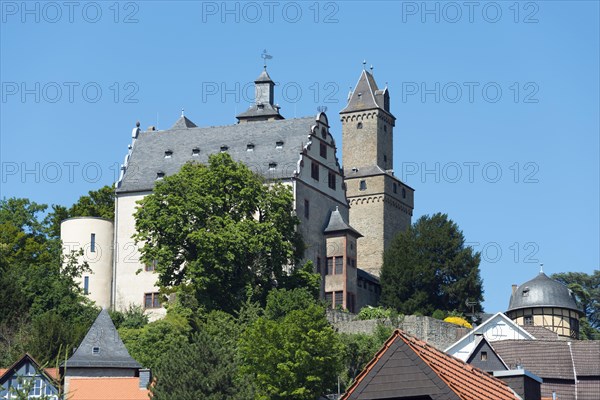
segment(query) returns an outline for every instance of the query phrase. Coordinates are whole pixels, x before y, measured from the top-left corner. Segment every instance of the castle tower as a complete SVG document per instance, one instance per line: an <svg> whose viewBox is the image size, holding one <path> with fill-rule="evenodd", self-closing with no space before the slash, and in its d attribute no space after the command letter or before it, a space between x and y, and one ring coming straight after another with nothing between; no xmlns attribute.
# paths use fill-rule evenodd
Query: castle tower
<svg viewBox="0 0 600 400"><path fill-rule="evenodd" d="M280 115L279 110L280 107L274 103L274 88L275 84L267 73L266 65L258 78L254 81L255 85L255 103L248 108L248 110L236 116L238 123L257 121L276 120L284 119L284 117Z"/></svg>
<svg viewBox="0 0 600 400"><path fill-rule="evenodd" d="M387 87L380 91L372 75L364 69L354 89L350 94L347 106L340 113L342 124L343 152L343 164L348 198L350 205L350 224L365 236L358 241L358 267L374 275L379 276L383 258L383 254L395 236L410 225L414 204L414 190L393 175L393 130L396 119L390 111L390 99Z"/></svg>

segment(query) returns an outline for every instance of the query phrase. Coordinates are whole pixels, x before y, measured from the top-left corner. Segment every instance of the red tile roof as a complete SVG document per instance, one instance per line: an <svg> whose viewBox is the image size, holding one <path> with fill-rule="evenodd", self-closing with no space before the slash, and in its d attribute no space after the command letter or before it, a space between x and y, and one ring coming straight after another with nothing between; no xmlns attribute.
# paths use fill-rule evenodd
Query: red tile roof
<svg viewBox="0 0 600 400"><path fill-rule="evenodd" d="M375 374L382 371L381 365L375 369L376 365L390 348L395 343L406 346L424 362L461 400L516 400L520 398L511 390L507 384L479 369L474 367L431 346L426 343L411 336L397 329L386 342L382 348L359 375L353 384L341 398L341 400L348 399L371 370L376 370ZM401 351L399 346L390 351Z"/></svg>
<svg viewBox="0 0 600 400"><path fill-rule="evenodd" d="M139 378L135 377L117 377L85 378L73 377L69 379L68 388L69 392L67 396L69 400L149 400L149 390L139 388Z"/></svg>

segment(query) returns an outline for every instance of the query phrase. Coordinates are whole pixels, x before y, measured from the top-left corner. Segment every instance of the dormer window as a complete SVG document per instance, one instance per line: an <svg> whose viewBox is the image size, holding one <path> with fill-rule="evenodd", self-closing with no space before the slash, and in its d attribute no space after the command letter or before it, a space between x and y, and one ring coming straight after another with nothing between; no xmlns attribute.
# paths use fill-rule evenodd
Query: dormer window
<svg viewBox="0 0 600 400"><path fill-rule="evenodd" d="M156 180L160 180L164 178L165 174L164 172L160 171L158 172L157 172L156 176Z"/></svg>
<svg viewBox="0 0 600 400"><path fill-rule="evenodd" d="M271 162L273 163L269 163L268 168L269 166L269 170L275 170L277 166L277 163Z"/></svg>
<svg viewBox="0 0 600 400"><path fill-rule="evenodd" d="M224 145L220 147L220 151L223 152L227 152L229 148L228 146Z"/></svg>
<svg viewBox="0 0 600 400"><path fill-rule="evenodd" d="M199 156L200 152L200 149L196 147L192 149L192 156Z"/></svg>
<svg viewBox="0 0 600 400"><path fill-rule="evenodd" d="M171 158L173 154L173 151L171 150L167 150L166 152L165 150L164 157L167 158Z"/></svg>
<svg viewBox="0 0 600 400"><path fill-rule="evenodd" d="M529 287L525 287L523 290L522 295L524 297L528 297L529 295L529 289L530 291Z"/></svg>
<svg viewBox="0 0 600 400"><path fill-rule="evenodd" d="M253 151L255 147L255 145L251 143L250 143L248 144L247 145L247 151Z"/></svg>
<svg viewBox="0 0 600 400"><path fill-rule="evenodd" d="M94 355L98 355L100 352L100 348L98 347L94 347L92 348L92 352Z"/></svg>
<svg viewBox="0 0 600 400"><path fill-rule="evenodd" d="M284 142L282 141L277 141L276 144L276 149L282 149L284 144Z"/></svg>

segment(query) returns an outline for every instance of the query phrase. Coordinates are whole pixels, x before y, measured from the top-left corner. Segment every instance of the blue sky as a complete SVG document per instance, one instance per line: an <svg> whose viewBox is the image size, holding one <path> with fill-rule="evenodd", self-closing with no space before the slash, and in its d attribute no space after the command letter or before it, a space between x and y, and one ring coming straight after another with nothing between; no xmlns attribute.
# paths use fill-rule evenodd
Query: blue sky
<svg viewBox="0 0 600 400"><path fill-rule="evenodd" d="M135 1L129 2L1 2L0 38L0 114L1 197L26 197L41 203L71 205L80 195L114 181L136 121L163 129L170 127L185 107L185 114L200 127L235 123L235 114L247 109L252 91L244 89L261 72L263 48L273 56L267 70L278 84L274 94L286 118L316 114L318 106L326 106L339 149L341 128L337 114L345 104L349 87L354 85L366 60L380 86L389 85L392 111L395 115L395 173L416 190L413 221L425 214L443 211L459 224L467 239L482 254L481 273L484 280L486 312L505 311L512 285L534 278L542 261L546 272L577 271L591 272L599 267L599 151L599 3L595 1L479 2L286 2Z"/></svg>

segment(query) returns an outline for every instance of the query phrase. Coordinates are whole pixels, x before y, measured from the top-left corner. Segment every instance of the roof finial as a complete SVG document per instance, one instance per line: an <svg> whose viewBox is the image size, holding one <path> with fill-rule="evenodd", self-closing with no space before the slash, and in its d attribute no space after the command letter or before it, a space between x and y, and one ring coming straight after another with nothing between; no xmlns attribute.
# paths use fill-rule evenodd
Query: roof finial
<svg viewBox="0 0 600 400"><path fill-rule="evenodd" d="M366 60L363 60L362 65L363 63L363 70L365 70L366 66Z"/></svg>
<svg viewBox="0 0 600 400"><path fill-rule="evenodd" d="M544 273L543 270L543 265L545 264L541 263L540 264L540 274Z"/></svg>
<svg viewBox="0 0 600 400"><path fill-rule="evenodd" d="M264 62L263 66L266 71L267 65L267 60L273 58L272 56L268 54L266 49L265 48L261 54L261 58L265 61L262 62Z"/></svg>
<svg viewBox="0 0 600 400"><path fill-rule="evenodd" d="M184 117L184 108L182 108L181 111L181 117Z"/></svg>
<svg viewBox="0 0 600 400"><path fill-rule="evenodd" d="M371 63L370 68L371 74L373 74L373 70L374 68L372 64Z"/></svg>

